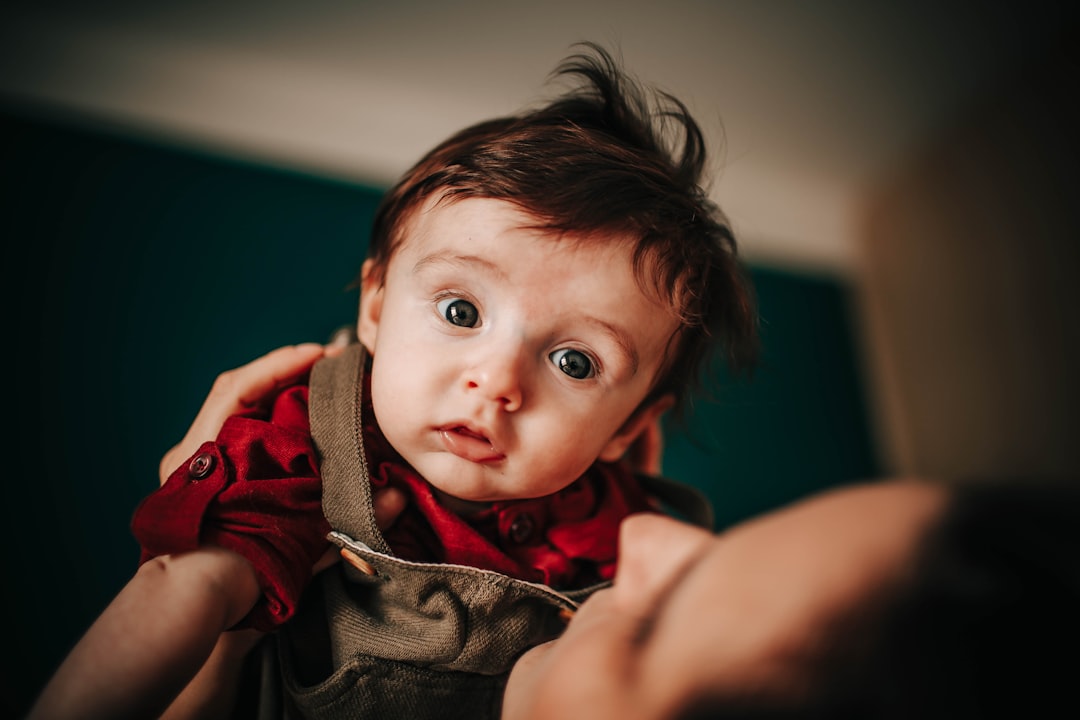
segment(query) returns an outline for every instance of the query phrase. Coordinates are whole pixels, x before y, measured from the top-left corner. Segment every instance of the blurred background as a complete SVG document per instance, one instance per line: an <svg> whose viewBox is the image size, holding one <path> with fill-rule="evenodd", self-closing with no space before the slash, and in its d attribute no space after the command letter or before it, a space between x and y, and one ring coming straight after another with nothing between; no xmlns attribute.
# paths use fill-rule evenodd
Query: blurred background
<svg viewBox="0 0 1080 720"><path fill-rule="evenodd" d="M547 73L583 39L605 44L641 79L684 100L707 132L715 174L710 193L728 214L759 292L766 357L752 382L721 376L717 398L699 398L687 425L670 427L664 472L705 489L717 507L717 528L824 487L883 474L921 474L956 479L1076 475L1080 403L1078 301L1077 53L1065 3L719 1L398 2L67 2L40 0L0 9L0 110L7 365L13 394L3 541L9 636L0 712L21 715L62 656L132 573L138 554L127 524L138 501L157 485L157 460L182 435L217 374L283 344L326 338L354 318L358 292L350 286L363 258L370 219L381 192L420 155L455 130L550 97Z"/></svg>

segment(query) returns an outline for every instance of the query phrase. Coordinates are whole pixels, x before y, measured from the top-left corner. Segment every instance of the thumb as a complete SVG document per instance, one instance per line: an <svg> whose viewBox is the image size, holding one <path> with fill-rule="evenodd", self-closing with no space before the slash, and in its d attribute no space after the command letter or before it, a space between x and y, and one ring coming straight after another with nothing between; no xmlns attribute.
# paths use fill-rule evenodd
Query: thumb
<svg viewBox="0 0 1080 720"><path fill-rule="evenodd" d="M373 499L374 512L377 526L381 530L385 530L393 525L405 508L408 501L404 492L398 488L390 487L376 493Z"/></svg>
<svg viewBox="0 0 1080 720"><path fill-rule="evenodd" d="M393 524L407 505L407 496L401 489L391 487L377 492L373 498L374 512L377 526L381 530L385 530ZM337 547L329 547L315 564L313 568L314 575L333 565L341 559Z"/></svg>

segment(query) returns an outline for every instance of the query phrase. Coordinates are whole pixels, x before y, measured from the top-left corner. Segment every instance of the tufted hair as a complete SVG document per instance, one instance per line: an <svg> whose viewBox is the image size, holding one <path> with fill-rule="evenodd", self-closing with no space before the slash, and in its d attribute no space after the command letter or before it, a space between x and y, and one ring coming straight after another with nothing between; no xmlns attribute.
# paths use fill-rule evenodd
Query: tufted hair
<svg viewBox="0 0 1080 720"><path fill-rule="evenodd" d="M514 115L478 123L457 133L431 150L385 195L376 214L369 252L372 268L366 282L381 282L392 254L405 237L410 216L429 198L443 202L480 197L509 201L537 220L535 228L563 237L587 241L631 241L635 275L640 287L671 310L680 327L671 339L663 367L646 402L668 392L682 400L688 388L699 381L711 350L718 349L733 372L751 371L758 354L757 318L753 291L736 256L736 239L723 215L701 186L707 156L702 132L682 102L666 93L647 90L626 74L602 47L584 42L584 52L567 57L554 71L553 78L577 81L577 86L545 105Z"/></svg>

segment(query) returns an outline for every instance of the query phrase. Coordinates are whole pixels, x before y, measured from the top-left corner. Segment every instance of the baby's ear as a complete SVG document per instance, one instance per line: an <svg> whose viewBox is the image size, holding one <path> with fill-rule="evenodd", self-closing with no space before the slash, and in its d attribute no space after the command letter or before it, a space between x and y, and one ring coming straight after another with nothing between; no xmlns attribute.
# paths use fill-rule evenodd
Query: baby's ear
<svg viewBox="0 0 1080 720"><path fill-rule="evenodd" d="M385 287L381 277L377 277L372 272L375 262L371 259L366 259L362 266L359 316L357 330L357 337L369 353L373 353L378 330Z"/></svg>
<svg viewBox="0 0 1080 720"><path fill-rule="evenodd" d="M643 464L641 469L647 472L658 472L661 448L658 427L660 416L674 405L675 399L672 394L665 394L650 403L638 408L602 449L598 459L607 462L613 462L622 458L630 447L640 438L653 440L649 445L654 449L646 454L651 456L642 461L641 457L635 464Z"/></svg>

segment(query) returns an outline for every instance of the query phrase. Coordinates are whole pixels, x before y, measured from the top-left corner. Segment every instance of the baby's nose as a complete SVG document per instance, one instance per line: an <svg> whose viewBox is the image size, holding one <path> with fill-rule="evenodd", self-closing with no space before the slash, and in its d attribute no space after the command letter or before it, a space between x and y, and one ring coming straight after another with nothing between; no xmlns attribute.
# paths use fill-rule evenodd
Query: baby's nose
<svg viewBox="0 0 1080 720"><path fill-rule="evenodd" d="M477 392L487 399L497 403L507 412L514 412L522 406L524 395L523 383L525 370L523 349L515 344L503 343L486 349L481 359L469 367L464 376L466 389L471 392Z"/></svg>

